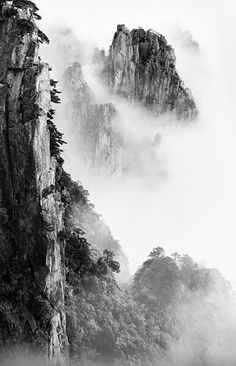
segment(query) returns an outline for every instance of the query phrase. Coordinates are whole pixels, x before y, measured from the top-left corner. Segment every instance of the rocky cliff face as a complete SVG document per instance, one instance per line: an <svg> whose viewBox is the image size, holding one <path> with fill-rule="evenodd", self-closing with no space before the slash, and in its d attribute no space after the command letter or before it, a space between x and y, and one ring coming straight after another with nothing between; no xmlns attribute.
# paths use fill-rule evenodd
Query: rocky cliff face
<svg viewBox="0 0 236 366"><path fill-rule="evenodd" d="M64 365L64 353L67 343L65 328L64 297L63 246L58 234L63 228L63 208L60 190L56 189L60 171L60 165L50 150L50 133L47 122L49 111L51 107L51 96L55 94L50 88L49 66L40 62L37 53L39 43L48 39L37 27L34 20L38 10L32 2L23 0L2 1L0 5L0 177L0 249L1 253L0 266L0 318L1 322L0 343L1 347L17 345L21 349L29 345L47 352L53 364Z"/></svg>
<svg viewBox="0 0 236 366"><path fill-rule="evenodd" d="M164 115L168 118L180 120L191 120L197 117L198 112L193 98L189 89L185 87L176 70L176 58L173 48L167 44L165 37L151 30L145 31L141 28L130 31L123 25L118 25L108 56L96 49L93 60L97 67L97 72L101 84L105 84L113 94L109 98L114 100L114 93L133 102L143 105L155 116ZM75 148L82 162L89 171L101 176L105 173L110 175L115 173L119 175L126 167L125 151L127 151L127 137L119 114L119 100L117 100L118 106L115 108L108 98L106 104L99 105L96 100L83 75L81 65L77 62L67 69L64 76L64 84L68 102L66 107L68 123L71 123Z"/></svg>
<svg viewBox="0 0 236 366"><path fill-rule="evenodd" d="M131 100L139 101L146 106L157 115L168 113L178 119L194 119L197 115L197 111L196 106L190 91L185 87L176 70L175 63L176 60L174 50L167 42L164 36L151 30L146 31L142 28L134 29L130 32L124 25L118 25L109 53L107 57L103 53L104 67L103 73L105 77L106 83L114 92Z"/></svg>
<svg viewBox="0 0 236 366"><path fill-rule="evenodd" d="M72 130L75 136L75 139L79 154L85 163L86 167L100 173L118 173L121 167L121 150L122 140L117 128L118 118L118 113L112 103L101 104L97 104L91 90L90 89L84 78L80 63L74 63L73 66L68 68L64 76L64 80L65 90L68 97L68 104L66 109L71 112L69 119L72 123Z"/></svg>

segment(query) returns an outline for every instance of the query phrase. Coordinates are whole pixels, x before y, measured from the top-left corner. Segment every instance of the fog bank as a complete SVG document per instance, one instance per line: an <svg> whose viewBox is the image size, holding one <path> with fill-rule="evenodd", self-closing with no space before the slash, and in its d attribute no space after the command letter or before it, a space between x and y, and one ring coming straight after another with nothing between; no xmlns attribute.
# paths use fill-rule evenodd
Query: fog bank
<svg viewBox="0 0 236 366"><path fill-rule="evenodd" d="M236 210L236 187L235 160L236 155L234 111L234 96L235 74L230 66L234 60L236 43L233 17L235 6L230 0L223 3L219 1L195 2L186 0L158 2L150 0L147 5L145 1L111 2L104 0L98 2L88 1L84 4L72 0L59 5L53 0L48 4L43 0L38 3L45 21L50 23L49 36L55 34L52 26L55 19L61 19L79 40L80 44L96 44L100 47L108 48L117 23L125 23L130 28L138 26L154 29L165 34L166 38L174 47L177 57L177 68L182 78L192 91L200 112L200 117L198 123L185 126L167 125L161 120L155 122L157 127L153 128L153 120L143 112L138 114L133 106L128 106L116 101L116 105L122 117L126 132L138 143L129 145L135 149L128 154L131 161L125 177L115 184L105 183L105 189L83 176L78 167L70 166L70 162L76 160L68 149L65 155L66 161L74 177L84 181L98 210L103 216L127 254L132 272L136 270L153 246L162 245L169 252L175 251L188 253L195 259L217 268L236 286L236 274L234 257L236 236L235 228ZM161 144L155 152L154 164L146 152L146 147L143 139L153 140L155 133L162 133ZM70 62L77 60L77 55L74 51L76 42L73 41L73 46L66 55L60 54L60 60L56 58L52 59L54 70L62 63L61 59ZM90 85L96 94L95 86L90 79ZM84 51L79 51L80 59ZM86 56L81 62L86 64ZM109 14L104 21L105 14Z"/></svg>

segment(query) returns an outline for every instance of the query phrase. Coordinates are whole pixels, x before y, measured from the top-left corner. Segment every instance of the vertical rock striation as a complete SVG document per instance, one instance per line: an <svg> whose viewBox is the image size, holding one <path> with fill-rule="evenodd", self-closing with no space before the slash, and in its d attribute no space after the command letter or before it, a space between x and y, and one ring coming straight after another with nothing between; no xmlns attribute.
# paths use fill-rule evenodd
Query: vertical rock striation
<svg viewBox="0 0 236 366"><path fill-rule="evenodd" d="M93 95L89 87L84 78L80 63L75 63L67 69L64 78L65 90L68 97L68 110L73 112L69 119L72 121L72 130L75 136L79 154L85 163L86 167L100 173L118 173L121 167L121 150L122 140L117 128L118 114L112 103L101 104L97 104Z"/></svg>
<svg viewBox="0 0 236 366"><path fill-rule="evenodd" d="M65 361L64 355L67 343L65 327L63 255L63 244L60 240L58 234L63 228L63 208L60 191L57 187L57 181L60 174L60 165L50 151L50 133L47 123L47 118L51 105L51 96L49 66L40 62L37 54L39 43L48 39L37 27L34 20L38 10L32 2L25 0L2 1L0 5L0 177L0 268L0 318L1 322L0 343L2 347L17 345L21 349L29 346L47 353L53 364L63 365Z"/></svg>
<svg viewBox="0 0 236 366"><path fill-rule="evenodd" d="M109 55L104 57L104 68L103 73L105 77L106 83L114 92L131 100L139 101L146 106L157 115L168 113L178 119L194 119L197 115L197 109L190 90L185 87L176 70L175 63L176 60L174 50L167 42L164 36L151 30L146 31L142 28L134 29L130 32L124 25L118 25L110 50Z"/></svg>

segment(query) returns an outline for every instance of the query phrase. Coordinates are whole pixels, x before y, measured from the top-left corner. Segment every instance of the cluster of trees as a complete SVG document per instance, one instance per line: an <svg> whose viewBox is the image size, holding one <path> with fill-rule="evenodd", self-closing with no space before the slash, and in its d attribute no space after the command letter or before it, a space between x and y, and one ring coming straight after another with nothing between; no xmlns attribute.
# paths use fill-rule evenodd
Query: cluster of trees
<svg viewBox="0 0 236 366"><path fill-rule="evenodd" d="M66 224L69 227L78 227L85 233L85 237L92 246L92 248L96 249L101 253L107 249L115 254L116 258L120 262L121 270L119 277L121 279L129 276L127 260L118 241L114 239L109 228L105 223L102 218L95 210L94 206L89 199L89 193L80 182L76 182L72 180L70 175L63 171L59 181L61 191L65 189L69 194L71 203L67 206L65 218ZM65 200L67 201L69 197L65 196Z"/></svg>
<svg viewBox="0 0 236 366"><path fill-rule="evenodd" d="M119 251L118 243L113 239L109 230L95 211L94 206L90 203L88 191L79 183L73 181L68 173L62 171L59 183L61 191L67 192L69 197L65 214L65 230L60 233L61 239L65 241L66 302L67 322L67 330L70 346L70 354L72 362L83 364L83 362L87 365L89 361L94 363L99 361L103 364L119 361L135 362L142 357L149 354L149 345L147 341L147 332L143 312L143 307L137 303L129 292L120 289L113 274L119 272L120 268L119 264L115 257L113 250ZM83 229L87 225L94 232L89 235L98 245L90 245ZM101 241L107 249L99 245L97 240ZM75 221L75 208L79 216ZM78 225L83 224L83 228Z"/></svg>
<svg viewBox="0 0 236 366"><path fill-rule="evenodd" d="M209 329L214 333L219 332L219 326L215 320L220 318L222 310L222 296L225 304L232 302L233 296L230 286L223 278L218 271L201 267L186 255L181 256L176 253L170 256L166 255L162 248L157 247L150 253L149 257L138 270L128 288L120 289L116 282L111 269L104 273L91 273L87 276L73 275L77 283L70 283L67 288L67 322L71 359L76 363L86 364L90 362L105 364L150 365L168 356L174 343L177 345L184 336L188 335L189 348L193 338L196 344L194 351L198 353L202 362L206 362L207 354L205 345L211 337Z"/></svg>
<svg viewBox="0 0 236 366"><path fill-rule="evenodd" d="M54 109L50 109L47 115L47 124L50 134L50 148L51 156L54 156L61 165L64 161L61 156L61 154L63 151L61 148L62 145L67 143L63 140L63 134L60 132L58 130L56 126L53 121L55 111Z"/></svg>
<svg viewBox="0 0 236 366"><path fill-rule="evenodd" d="M60 234L65 243L66 300L67 332L70 346L69 350L72 364L90 365L149 365L162 360L166 357L170 359L173 348L185 341L184 347L191 349L193 355L197 355L199 364L206 362L208 355L207 346L211 349L210 339L214 339L215 343L223 341L218 339L219 328L218 322L225 310L234 300L231 288L218 271L200 266L192 260L189 256L176 253L168 256L162 247L154 248L148 258L137 271L130 284L124 288L120 288L116 280L115 274L119 272L119 265L116 254L117 246L108 229L94 209L93 205L89 200L89 194L79 182L74 182L66 172L62 171L59 182L60 191L64 193L66 203L65 222L66 229ZM215 340L212 334L218 334Z"/></svg>

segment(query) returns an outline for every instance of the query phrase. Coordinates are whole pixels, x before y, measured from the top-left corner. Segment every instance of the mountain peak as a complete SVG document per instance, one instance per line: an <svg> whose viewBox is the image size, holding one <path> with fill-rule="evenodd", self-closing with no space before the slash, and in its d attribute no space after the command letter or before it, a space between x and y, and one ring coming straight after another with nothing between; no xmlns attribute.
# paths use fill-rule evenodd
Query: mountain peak
<svg viewBox="0 0 236 366"><path fill-rule="evenodd" d="M159 33L150 29L146 31L142 28L134 29L130 32L124 24L119 24L113 38L109 53L104 62L104 68L103 72L107 84L113 92L130 100L134 100L140 102L157 115L165 113L169 114L174 118L187 120L195 118L198 114L195 102L188 88L186 88L176 69L176 58L174 50L167 42L165 37Z"/></svg>

